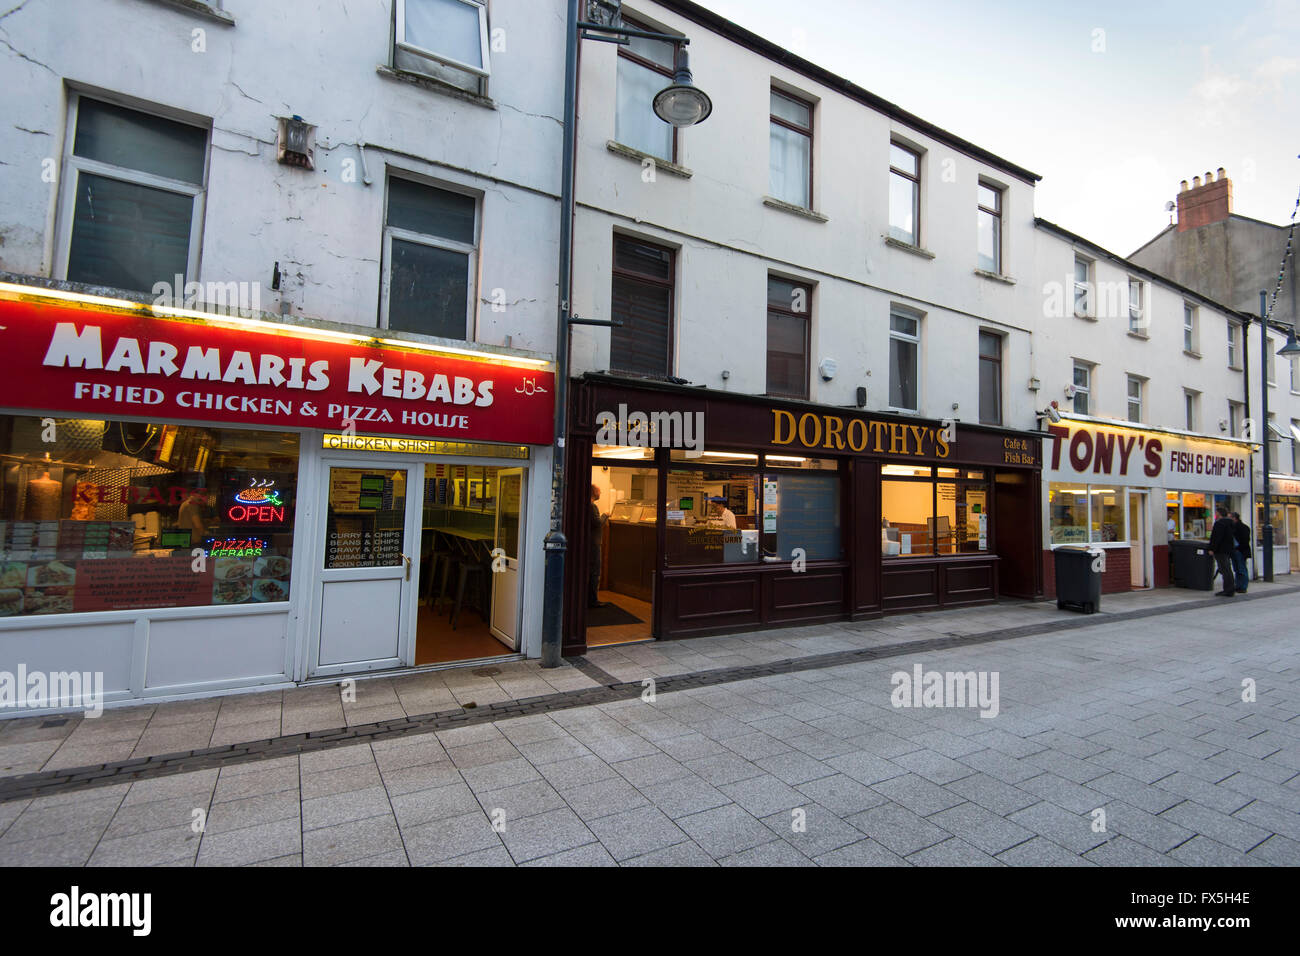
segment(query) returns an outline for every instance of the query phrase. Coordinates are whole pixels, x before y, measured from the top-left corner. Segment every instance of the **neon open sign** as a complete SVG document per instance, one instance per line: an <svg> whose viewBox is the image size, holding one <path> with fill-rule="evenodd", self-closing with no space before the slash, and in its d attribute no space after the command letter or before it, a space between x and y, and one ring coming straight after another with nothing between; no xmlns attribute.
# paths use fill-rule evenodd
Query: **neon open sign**
<svg viewBox="0 0 1300 956"><path fill-rule="evenodd" d="M286 508L273 479L259 479L255 477L250 480L250 487L239 490L234 496L234 503L229 506L226 513L227 519L232 522L239 523L272 524L285 522Z"/></svg>

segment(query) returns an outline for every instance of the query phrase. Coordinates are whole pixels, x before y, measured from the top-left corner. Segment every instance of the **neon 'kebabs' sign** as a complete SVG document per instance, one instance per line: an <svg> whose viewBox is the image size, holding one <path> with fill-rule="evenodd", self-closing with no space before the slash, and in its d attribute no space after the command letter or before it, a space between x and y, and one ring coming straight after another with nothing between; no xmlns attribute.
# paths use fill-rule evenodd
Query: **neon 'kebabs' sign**
<svg viewBox="0 0 1300 956"><path fill-rule="evenodd" d="M239 523L255 523L264 524L285 522L285 506L273 479L265 478L260 480L255 477L250 480L250 487L239 490L234 496L234 502L227 510L228 521Z"/></svg>

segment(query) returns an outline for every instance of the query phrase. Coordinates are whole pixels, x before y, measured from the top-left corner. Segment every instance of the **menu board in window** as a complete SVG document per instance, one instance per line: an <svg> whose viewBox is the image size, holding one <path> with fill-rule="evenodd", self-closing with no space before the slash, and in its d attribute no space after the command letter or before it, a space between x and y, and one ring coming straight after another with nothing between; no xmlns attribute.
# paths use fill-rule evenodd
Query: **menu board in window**
<svg viewBox="0 0 1300 956"><path fill-rule="evenodd" d="M402 560L405 518L405 471L399 470L390 474L376 473L356 469L332 468L330 479L330 491L324 561L324 569L398 566Z"/></svg>

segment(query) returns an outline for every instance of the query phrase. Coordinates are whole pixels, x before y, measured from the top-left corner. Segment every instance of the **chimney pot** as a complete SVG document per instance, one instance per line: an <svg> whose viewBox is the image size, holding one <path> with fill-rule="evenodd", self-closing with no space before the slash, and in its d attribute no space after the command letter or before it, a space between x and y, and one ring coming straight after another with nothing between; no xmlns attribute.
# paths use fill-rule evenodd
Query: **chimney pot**
<svg viewBox="0 0 1300 956"><path fill-rule="evenodd" d="M1199 188L1202 184L1200 175L1193 178L1193 188L1195 189Z"/></svg>
<svg viewBox="0 0 1300 956"><path fill-rule="evenodd" d="M1180 181L1180 192L1184 192L1188 190L1189 186L1188 181L1185 179Z"/></svg>
<svg viewBox="0 0 1300 956"><path fill-rule="evenodd" d="M1217 170L1217 175L1218 179L1222 180L1226 178L1226 173L1224 167L1219 167Z"/></svg>
<svg viewBox="0 0 1300 956"><path fill-rule="evenodd" d="M1205 176L1205 181L1207 185L1215 180L1211 172L1206 171Z"/></svg>

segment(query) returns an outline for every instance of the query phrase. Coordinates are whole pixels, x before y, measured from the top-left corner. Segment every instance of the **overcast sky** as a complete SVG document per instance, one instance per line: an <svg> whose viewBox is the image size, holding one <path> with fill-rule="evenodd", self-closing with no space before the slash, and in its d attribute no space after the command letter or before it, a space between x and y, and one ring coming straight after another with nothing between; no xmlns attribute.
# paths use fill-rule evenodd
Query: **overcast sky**
<svg viewBox="0 0 1300 956"><path fill-rule="evenodd" d="M1164 205L1176 195L1179 181L1223 166L1233 184L1234 212L1282 225L1289 221L1300 184L1300 0L1194 2L1015 0L803 0L702 0L706 6L920 116L1044 177L1036 189L1036 213L1125 256L1170 222ZM703 86L707 66L691 64Z"/></svg>

